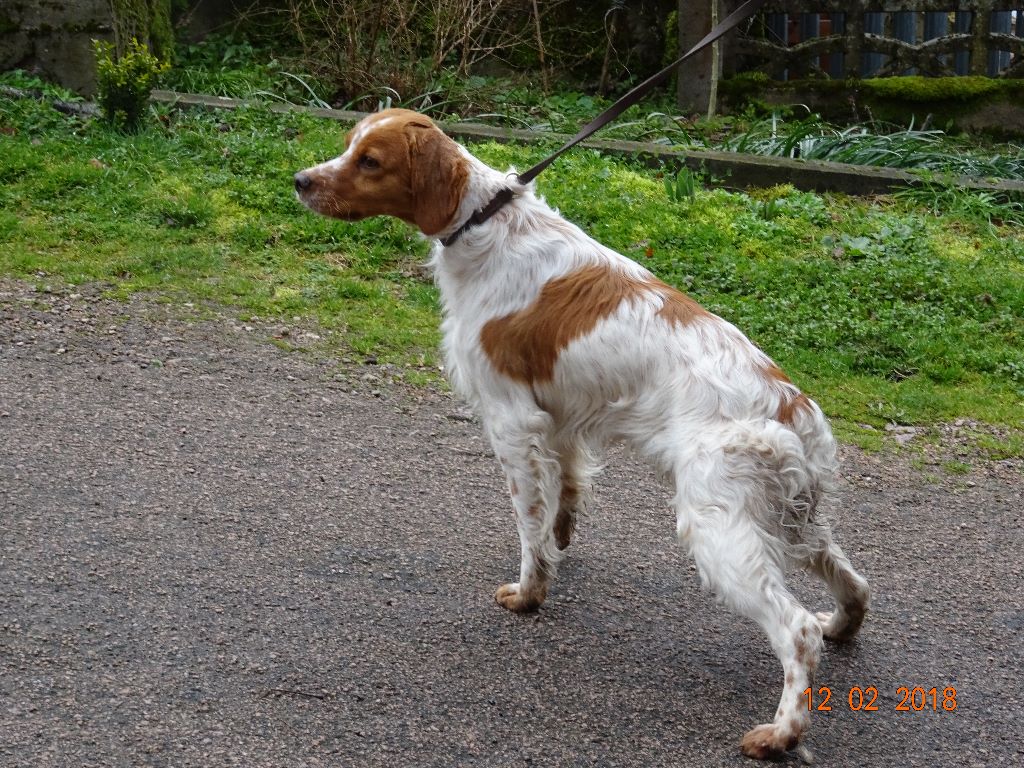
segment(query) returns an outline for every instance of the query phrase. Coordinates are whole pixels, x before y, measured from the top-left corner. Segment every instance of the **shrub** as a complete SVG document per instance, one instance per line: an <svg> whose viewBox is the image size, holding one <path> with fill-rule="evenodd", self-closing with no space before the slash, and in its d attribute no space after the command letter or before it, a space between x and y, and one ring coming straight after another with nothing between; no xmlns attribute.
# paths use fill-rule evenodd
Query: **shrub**
<svg viewBox="0 0 1024 768"><path fill-rule="evenodd" d="M116 55L114 45L108 42L93 40L97 66L98 103L106 120L121 131L130 132L138 130L147 107L150 94L158 79L170 66L166 63L162 63L142 44L135 37L121 56Z"/></svg>
<svg viewBox="0 0 1024 768"><path fill-rule="evenodd" d="M392 96L395 102L408 102L412 97L422 95L447 69L466 77L473 65L537 43L543 16L564 4L567 0L548 0L539 4L526 0L438 0L428 3L417 0L289 0L276 6L271 5L252 21L272 19L300 44L302 68L336 87L338 100L354 106L373 107L382 95Z"/></svg>

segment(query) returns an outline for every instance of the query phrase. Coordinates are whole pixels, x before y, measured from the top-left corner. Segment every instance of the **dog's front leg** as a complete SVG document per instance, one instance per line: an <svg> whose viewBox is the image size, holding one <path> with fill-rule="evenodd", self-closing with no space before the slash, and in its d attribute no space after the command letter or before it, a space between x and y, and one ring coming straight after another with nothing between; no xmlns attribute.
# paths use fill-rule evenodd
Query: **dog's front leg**
<svg viewBox="0 0 1024 768"><path fill-rule="evenodd" d="M527 612L537 609L544 600L561 554L555 542L553 528L559 505L561 471L556 452L552 449L550 440L551 424L550 415L540 411L533 411L522 419L510 420L507 413L499 420L488 424L492 444L506 475L521 545L521 561L519 581L500 586L494 597L503 608L517 612Z"/></svg>

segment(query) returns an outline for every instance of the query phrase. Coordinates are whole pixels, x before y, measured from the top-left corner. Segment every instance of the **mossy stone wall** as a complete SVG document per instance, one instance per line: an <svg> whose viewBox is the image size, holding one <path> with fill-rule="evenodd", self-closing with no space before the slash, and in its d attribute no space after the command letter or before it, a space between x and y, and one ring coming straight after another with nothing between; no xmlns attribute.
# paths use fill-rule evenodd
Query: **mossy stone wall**
<svg viewBox="0 0 1024 768"><path fill-rule="evenodd" d="M172 0L4 0L0 5L0 70L19 68L40 73L72 90L87 96L95 92L96 79L92 40L98 39L116 42L119 47L135 37L149 44L158 56L165 59L171 56L173 37L170 15Z"/></svg>
<svg viewBox="0 0 1024 768"><path fill-rule="evenodd" d="M110 8L106 0L9 0L0 5L0 69L20 68L37 71L75 91L86 94L91 93L95 85L95 71L91 39L111 40L114 36Z"/></svg>
<svg viewBox="0 0 1024 768"><path fill-rule="evenodd" d="M974 76L930 78L916 76L842 80L811 80L775 81L760 73L745 73L723 82L720 87L728 110L734 112L750 108L770 110L785 106L802 104L826 118L841 123L880 120L897 124L921 126L926 120L938 128L987 134L999 138L1024 138L1024 79L1002 79Z"/></svg>

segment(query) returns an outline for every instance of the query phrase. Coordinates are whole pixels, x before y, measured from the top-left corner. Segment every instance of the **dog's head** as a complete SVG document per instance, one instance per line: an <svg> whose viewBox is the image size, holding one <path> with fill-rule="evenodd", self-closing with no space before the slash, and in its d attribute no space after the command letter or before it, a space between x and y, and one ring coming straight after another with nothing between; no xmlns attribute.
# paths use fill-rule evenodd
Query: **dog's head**
<svg viewBox="0 0 1024 768"><path fill-rule="evenodd" d="M425 234L432 235L452 224L467 184L468 163L460 148L425 116L404 109L390 109L366 117L348 134L346 150L341 156L299 172L294 177L296 193L301 202L319 214L352 221L378 215L395 216L415 225Z"/></svg>

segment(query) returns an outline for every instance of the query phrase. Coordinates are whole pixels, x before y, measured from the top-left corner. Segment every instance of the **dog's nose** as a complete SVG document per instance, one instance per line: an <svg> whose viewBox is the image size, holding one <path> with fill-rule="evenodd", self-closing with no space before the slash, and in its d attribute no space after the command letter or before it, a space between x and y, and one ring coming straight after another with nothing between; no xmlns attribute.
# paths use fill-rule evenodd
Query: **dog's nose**
<svg viewBox="0 0 1024 768"><path fill-rule="evenodd" d="M294 185L297 192L301 192L309 189L312 184L312 179L305 173L300 172L295 174L294 179Z"/></svg>

